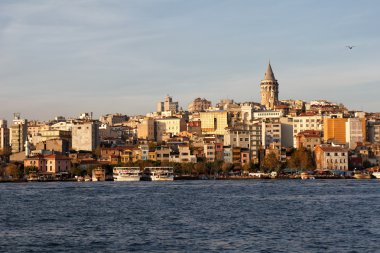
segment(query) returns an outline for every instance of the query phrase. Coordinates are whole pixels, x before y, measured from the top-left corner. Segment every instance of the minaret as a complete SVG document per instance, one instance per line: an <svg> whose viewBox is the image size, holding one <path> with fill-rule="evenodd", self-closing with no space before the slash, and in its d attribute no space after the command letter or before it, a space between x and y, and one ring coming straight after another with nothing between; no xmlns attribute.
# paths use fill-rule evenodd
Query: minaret
<svg viewBox="0 0 380 253"><path fill-rule="evenodd" d="M270 62L269 62L264 78L261 82L261 105L265 106L267 110L272 110L278 103L279 84L275 78L271 67Z"/></svg>

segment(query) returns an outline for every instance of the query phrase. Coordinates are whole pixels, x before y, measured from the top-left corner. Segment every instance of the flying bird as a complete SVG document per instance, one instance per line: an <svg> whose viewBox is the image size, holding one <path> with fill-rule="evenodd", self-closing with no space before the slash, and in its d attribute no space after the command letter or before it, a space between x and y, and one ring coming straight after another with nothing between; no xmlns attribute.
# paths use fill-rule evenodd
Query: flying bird
<svg viewBox="0 0 380 253"><path fill-rule="evenodd" d="M347 48L351 50L356 46L351 46L350 45L346 46Z"/></svg>

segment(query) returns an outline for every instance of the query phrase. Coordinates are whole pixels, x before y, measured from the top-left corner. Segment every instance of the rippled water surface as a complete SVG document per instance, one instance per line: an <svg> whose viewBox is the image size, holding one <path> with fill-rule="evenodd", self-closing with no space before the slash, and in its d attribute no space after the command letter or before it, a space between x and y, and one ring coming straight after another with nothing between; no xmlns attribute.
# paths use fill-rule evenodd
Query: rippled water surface
<svg viewBox="0 0 380 253"><path fill-rule="evenodd" d="M0 184L0 252L126 252L130 251L151 252L337 252L380 252L380 180L249 180L247 181L185 181L163 182L63 182L39 183Z"/></svg>

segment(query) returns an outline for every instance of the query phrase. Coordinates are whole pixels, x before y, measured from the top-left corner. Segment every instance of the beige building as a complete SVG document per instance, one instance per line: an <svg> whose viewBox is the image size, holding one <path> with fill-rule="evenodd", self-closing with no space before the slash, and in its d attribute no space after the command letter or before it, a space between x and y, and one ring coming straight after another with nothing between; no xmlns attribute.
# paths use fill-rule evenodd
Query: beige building
<svg viewBox="0 0 380 253"><path fill-rule="evenodd" d="M196 98L195 100L188 105L188 111L191 112L199 112L207 110L212 104L210 103L212 102L205 99L206 98L200 99L202 98Z"/></svg>
<svg viewBox="0 0 380 253"><path fill-rule="evenodd" d="M138 139L143 139L153 141L156 139L155 124L155 120L152 118L150 118L146 117L137 127L137 135Z"/></svg>
<svg viewBox="0 0 380 253"><path fill-rule="evenodd" d="M366 127L365 118L360 118L362 119L356 118L348 118L346 124L346 143L348 143L348 148L352 149L356 148L357 144L365 142L366 138Z"/></svg>
<svg viewBox="0 0 380 253"><path fill-rule="evenodd" d="M208 112L201 112L200 115L202 134L208 134L223 135L225 134L225 130L228 126L229 122L229 117L227 112L225 111L210 111Z"/></svg>
<svg viewBox="0 0 380 253"><path fill-rule="evenodd" d="M165 98L164 102L158 102L157 105L156 111L159 112L170 111L174 112L178 112L178 102L173 102L172 97L168 95Z"/></svg>
<svg viewBox="0 0 380 253"><path fill-rule="evenodd" d="M163 139L163 135L168 134L172 136L177 135L181 132L187 130L187 126L186 122L184 118L165 118L161 119L157 119L156 122L156 132L157 136L156 137L157 141L162 141Z"/></svg>
<svg viewBox="0 0 380 253"><path fill-rule="evenodd" d="M261 82L261 86L260 84L261 90L261 105L265 106L267 110L274 109L275 106L279 104L278 98L279 90L279 85L273 73L270 63L269 63L263 80Z"/></svg>
<svg viewBox="0 0 380 253"><path fill-rule="evenodd" d="M97 147L99 144L99 123L95 121L84 121L86 122L81 122L75 123L72 127L72 149L77 151L81 150L86 151L94 151Z"/></svg>
<svg viewBox="0 0 380 253"><path fill-rule="evenodd" d="M338 170L348 170L348 150L344 148L328 145L319 145L315 147L315 157L316 165L317 169Z"/></svg>
<svg viewBox="0 0 380 253"><path fill-rule="evenodd" d="M123 115L119 113L115 114L109 114L101 116L99 120L101 123L106 124L110 126L124 122L128 120L128 116L127 115Z"/></svg>

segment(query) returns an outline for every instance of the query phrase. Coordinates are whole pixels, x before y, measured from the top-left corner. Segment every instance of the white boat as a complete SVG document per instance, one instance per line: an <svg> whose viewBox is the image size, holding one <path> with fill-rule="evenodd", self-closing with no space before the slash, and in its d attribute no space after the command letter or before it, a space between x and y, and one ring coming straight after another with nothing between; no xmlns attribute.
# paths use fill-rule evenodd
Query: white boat
<svg viewBox="0 0 380 253"><path fill-rule="evenodd" d="M302 180L315 179L315 177L306 172L302 172L300 176Z"/></svg>
<svg viewBox="0 0 380 253"><path fill-rule="evenodd" d="M378 172L373 172L372 175L373 176L377 179L380 179L380 171Z"/></svg>
<svg viewBox="0 0 380 253"><path fill-rule="evenodd" d="M114 181L140 181L141 175L140 168L138 167L114 167L113 170L113 177Z"/></svg>
<svg viewBox="0 0 380 253"><path fill-rule="evenodd" d="M105 181L105 169L99 167L92 170L92 181L96 182L97 181Z"/></svg>
<svg viewBox="0 0 380 253"><path fill-rule="evenodd" d="M173 181L174 179L173 167L145 167L144 171L148 181Z"/></svg>

